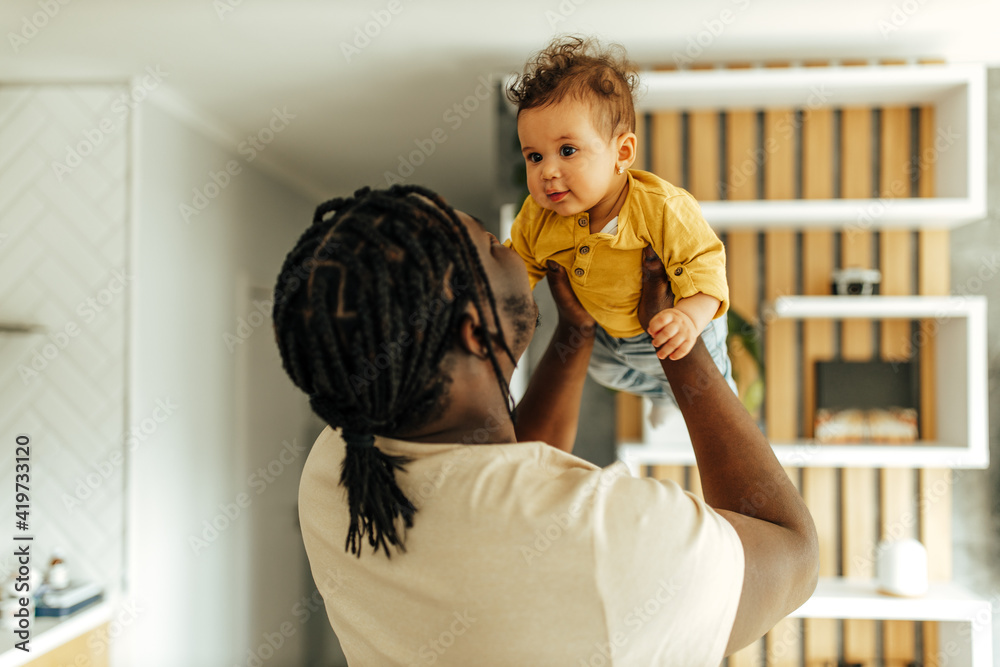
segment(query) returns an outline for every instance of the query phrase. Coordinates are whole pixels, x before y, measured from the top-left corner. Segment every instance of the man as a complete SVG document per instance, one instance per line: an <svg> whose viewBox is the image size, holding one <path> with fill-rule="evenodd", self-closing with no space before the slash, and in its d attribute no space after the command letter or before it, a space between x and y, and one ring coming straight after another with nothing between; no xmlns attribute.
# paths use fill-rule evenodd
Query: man
<svg viewBox="0 0 1000 667"><path fill-rule="evenodd" d="M330 619L350 662L363 665L459 664L710 665L753 641L808 598L815 586L818 567L816 536L811 517L756 425L724 381L701 342L682 360L661 362L688 425L702 479L704 503L670 482L630 478L619 463L602 470L571 455L595 323L577 301L561 268L553 264L547 276L560 314L555 334L515 412L509 405L508 379L534 331L537 315L523 261L471 218L426 189L399 186L387 191L359 190L353 198L325 202L285 262L275 290L275 331L285 370L328 424L309 455L300 485L300 518L306 550ZM643 327L673 301L662 265L651 251L644 256L643 293L638 315Z"/></svg>

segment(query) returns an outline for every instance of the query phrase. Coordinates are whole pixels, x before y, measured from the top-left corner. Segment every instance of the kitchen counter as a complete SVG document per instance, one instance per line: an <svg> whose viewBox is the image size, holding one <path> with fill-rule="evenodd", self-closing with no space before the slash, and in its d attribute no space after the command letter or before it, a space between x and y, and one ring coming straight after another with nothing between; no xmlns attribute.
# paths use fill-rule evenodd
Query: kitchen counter
<svg viewBox="0 0 1000 667"><path fill-rule="evenodd" d="M28 653L14 647L19 640L12 629L0 629L0 667L19 667L32 661L68 642L89 632L110 620L112 615L112 603L105 600L62 618L48 617L37 617L33 619Z"/></svg>

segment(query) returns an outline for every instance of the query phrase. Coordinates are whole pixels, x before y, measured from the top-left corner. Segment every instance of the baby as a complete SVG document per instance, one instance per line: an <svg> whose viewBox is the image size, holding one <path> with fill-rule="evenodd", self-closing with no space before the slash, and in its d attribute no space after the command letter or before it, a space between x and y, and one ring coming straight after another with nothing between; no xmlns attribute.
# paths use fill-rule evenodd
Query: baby
<svg viewBox="0 0 1000 667"><path fill-rule="evenodd" d="M604 386L651 398L654 407L649 420L656 427L677 405L652 342L662 346L658 356L675 360L688 354L700 334L729 385L736 390L726 349L728 296L723 245L702 216L698 202L687 192L650 173L631 169L637 150L633 96L638 76L625 54L577 37L555 39L510 86L506 94L518 107L517 126L530 192L514 222L508 245L526 261L532 287L545 275L549 259L565 267L576 296L599 324L588 373ZM650 245L665 265L675 299L674 306L652 317L647 333L638 322L637 311L641 288L642 250Z"/></svg>

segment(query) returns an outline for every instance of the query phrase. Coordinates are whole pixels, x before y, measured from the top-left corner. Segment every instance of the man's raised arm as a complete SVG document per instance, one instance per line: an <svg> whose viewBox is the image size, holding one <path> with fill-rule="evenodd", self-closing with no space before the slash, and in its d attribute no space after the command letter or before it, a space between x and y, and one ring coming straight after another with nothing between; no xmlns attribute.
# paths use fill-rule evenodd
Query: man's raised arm
<svg viewBox="0 0 1000 667"><path fill-rule="evenodd" d="M744 547L745 573L741 598L726 654L730 654L756 640L804 602L814 591L818 575L818 546L815 526L807 507L776 458L758 426L723 379L700 337L690 354L679 360L660 359L686 423L693 445L706 502L733 525ZM667 277L661 262L648 247L644 255L643 295L640 305L640 322L648 331L651 318L671 302ZM653 338L655 347L665 342Z"/></svg>
<svg viewBox="0 0 1000 667"><path fill-rule="evenodd" d="M554 262L550 262L547 280L558 309L559 319L549 346L533 372L527 389L516 410L517 421L515 428L518 441L542 441L571 454L577 432L581 398L590 356L594 343L595 321L581 306L570 285L564 269Z"/></svg>

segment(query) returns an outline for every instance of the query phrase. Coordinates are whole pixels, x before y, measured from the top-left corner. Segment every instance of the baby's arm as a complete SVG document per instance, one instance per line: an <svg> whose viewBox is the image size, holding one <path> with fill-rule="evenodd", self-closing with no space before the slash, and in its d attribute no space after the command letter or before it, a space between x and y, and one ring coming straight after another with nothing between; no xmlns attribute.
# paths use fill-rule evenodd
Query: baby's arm
<svg viewBox="0 0 1000 667"><path fill-rule="evenodd" d="M691 296L677 301L674 307L659 312L650 319L648 330L653 339L653 344L657 349L657 358L674 360L681 359L689 353L700 334L717 313L720 303L719 299L703 293L697 293Z"/></svg>

